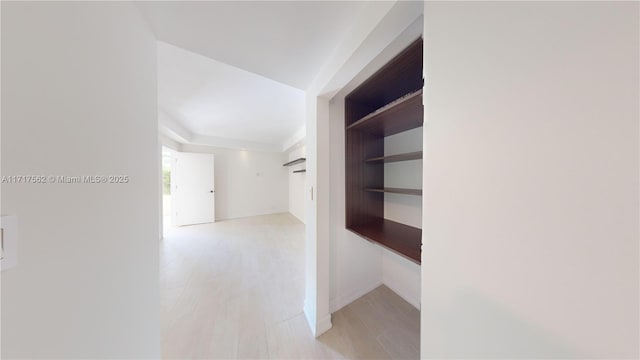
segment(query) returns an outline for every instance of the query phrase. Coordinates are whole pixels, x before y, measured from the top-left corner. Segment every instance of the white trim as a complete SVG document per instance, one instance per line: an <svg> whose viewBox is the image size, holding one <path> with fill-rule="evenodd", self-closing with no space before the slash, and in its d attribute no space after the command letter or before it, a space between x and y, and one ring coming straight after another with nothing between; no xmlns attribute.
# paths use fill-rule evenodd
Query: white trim
<svg viewBox="0 0 640 360"><path fill-rule="evenodd" d="M218 137L201 135L195 134L189 143L195 145L201 145L226 148L232 149L257 151L272 152L281 152L281 146L277 144L265 143Z"/></svg>
<svg viewBox="0 0 640 360"><path fill-rule="evenodd" d="M216 217L214 221L223 221L234 220L253 217L264 216L282 214L290 214L290 212L288 211L279 211L275 212L272 212L262 213L250 215L246 215L234 217L228 217L220 218Z"/></svg>
<svg viewBox="0 0 640 360"><path fill-rule="evenodd" d="M316 324L315 313L310 307L310 306L309 302L305 299L303 309L304 314L307 320L308 325L309 325L311 330L315 337Z"/></svg>
<svg viewBox="0 0 640 360"><path fill-rule="evenodd" d="M161 148L164 147L171 150L172 151L181 151L182 147L182 143L179 142L167 136L161 131L160 130L159 136L159 140Z"/></svg>
<svg viewBox="0 0 640 360"><path fill-rule="evenodd" d="M175 141L182 143L189 143L195 135L192 133L164 111L159 108L158 111L158 120L159 128L161 133L167 136Z"/></svg>
<svg viewBox="0 0 640 360"><path fill-rule="evenodd" d="M330 312L333 313L341 309L354 301L370 292L378 287L384 283L380 279L376 279L376 280L357 287L351 288L350 290L331 299L330 300Z"/></svg>
<svg viewBox="0 0 640 360"><path fill-rule="evenodd" d="M295 132L292 136L283 142L282 147L282 151L285 152L289 151L292 147L301 142L303 142L306 136L306 126L303 125L299 130Z"/></svg>
<svg viewBox="0 0 640 360"><path fill-rule="evenodd" d="M321 320L317 322L316 326L317 330L315 334L314 333L315 337L318 337L332 328L331 315L332 314L326 314Z"/></svg>
<svg viewBox="0 0 640 360"><path fill-rule="evenodd" d="M303 311L306 318L307 322L314 337L318 337L332 328L331 314L326 314L320 321L316 321L315 312L309 307L308 303L305 299L304 304L304 309Z"/></svg>
<svg viewBox="0 0 640 360"><path fill-rule="evenodd" d="M386 286L395 293L413 306L417 309L420 310L420 299L410 295L413 292L403 287L401 287L395 286L390 284L392 283L384 283L385 287Z"/></svg>
<svg viewBox="0 0 640 360"><path fill-rule="evenodd" d="M236 139L210 136L193 133L172 117L166 112L158 108L158 119L159 133L169 139L182 144L201 145L225 148L241 150L245 150L271 152L282 152L284 147L291 141L295 141L290 145L294 145L305 137L305 127L299 129L292 138L287 139L284 144L277 144Z"/></svg>

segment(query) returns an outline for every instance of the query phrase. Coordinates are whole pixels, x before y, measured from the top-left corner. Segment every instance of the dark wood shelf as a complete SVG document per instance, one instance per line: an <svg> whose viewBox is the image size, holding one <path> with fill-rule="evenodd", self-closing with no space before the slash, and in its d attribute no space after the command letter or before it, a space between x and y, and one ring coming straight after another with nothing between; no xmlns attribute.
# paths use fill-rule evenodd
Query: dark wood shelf
<svg viewBox="0 0 640 360"><path fill-rule="evenodd" d="M298 164L306 161L306 158L299 158L297 159L296 159L287 163L283 164L283 166L290 166Z"/></svg>
<svg viewBox="0 0 640 360"><path fill-rule="evenodd" d="M421 151L385 156L385 140L388 136L421 127L424 121L423 98L423 40L418 38L345 97L345 227L350 231L420 264L422 230L385 219L385 193L415 196L422 196L422 189L405 189L384 187L385 167L383 163L422 159L423 155Z"/></svg>
<svg viewBox="0 0 640 360"><path fill-rule="evenodd" d="M377 219L366 223L355 225L346 228L349 230L369 240L377 243L401 255L418 264L421 264L421 248L422 230L411 226L385 219Z"/></svg>
<svg viewBox="0 0 640 360"><path fill-rule="evenodd" d="M372 158L364 160L367 162L375 163L379 162L386 163L404 161L422 159L423 157L423 151L416 151L418 152L413 152L401 154L386 156Z"/></svg>
<svg viewBox="0 0 640 360"><path fill-rule="evenodd" d="M390 193L402 194L411 195L417 195L422 196L422 190L420 189L416 189L394 188L366 188L365 191L373 192Z"/></svg>
<svg viewBox="0 0 640 360"><path fill-rule="evenodd" d="M417 39L390 61L382 67L349 94L345 99L350 104L345 109L346 118L344 124L349 125L369 114L402 97L423 88L423 39Z"/></svg>
<svg viewBox="0 0 640 360"><path fill-rule="evenodd" d="M358 130L363 131L377 135L388 136L419 127L423 125L424 113L422 103L422 89L419 89L373 112L348 126L346 130Z"/></svg>
<svg viewBox="0 0 640 360"><path fill-rule="evenodd" d="M305 173L306 171L306 169L300 169L302 170L296 170L292 172L294 173Z"/></svg>

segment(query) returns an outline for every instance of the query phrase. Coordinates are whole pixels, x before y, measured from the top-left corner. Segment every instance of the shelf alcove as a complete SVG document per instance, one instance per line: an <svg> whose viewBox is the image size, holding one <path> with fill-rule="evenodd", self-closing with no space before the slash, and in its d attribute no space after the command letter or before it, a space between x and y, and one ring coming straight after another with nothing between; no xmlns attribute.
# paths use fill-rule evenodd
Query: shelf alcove
<svg viewBox="0 0 640 360"><path fill-rule="evenodd" d="M384 138L423 126L422 62L423 46L422 39L418 39L348 95L345 100L346 174L346 229L364 238L374 242L419 264L421 260L421 242L422 230L418 228L384 218L384 194L401 194L397 196L422 196L422 189L410 189L386 187L384 183L384 171L386 163L416 160L422 159L423 151L417 151L392 155L384 155Z"/></svg>

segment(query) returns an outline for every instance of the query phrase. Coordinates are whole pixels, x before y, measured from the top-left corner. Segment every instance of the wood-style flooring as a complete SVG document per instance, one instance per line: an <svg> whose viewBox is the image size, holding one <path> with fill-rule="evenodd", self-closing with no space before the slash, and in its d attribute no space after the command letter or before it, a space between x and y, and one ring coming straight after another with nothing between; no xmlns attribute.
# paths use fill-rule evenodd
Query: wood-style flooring
<svg viewBox="0 0 640 360"><path fill-rule="evenodd" d="M333 328L316 340L312 335L302 311L304 295L304 225L288 213L215 222L217 223L166 229L160 252L161 324L163 358L188 359L301 359L306 358L329 359L401 359L419 359L419 312L383 285L332 315Z"/></svg>

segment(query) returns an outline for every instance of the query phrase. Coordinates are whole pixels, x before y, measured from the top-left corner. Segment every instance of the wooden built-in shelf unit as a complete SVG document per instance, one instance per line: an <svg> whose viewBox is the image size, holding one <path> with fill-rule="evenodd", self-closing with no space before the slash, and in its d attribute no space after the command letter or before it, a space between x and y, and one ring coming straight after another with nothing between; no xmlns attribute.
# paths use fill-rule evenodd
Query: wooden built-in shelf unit
<svg viewBox="0 0 640 360"><path fill-rule="evenodd" d="M422 190L420 189L415 189L395 188L386 187L384 188L366 188L365 191L375 192L388 193L392 193L410 195L417 195L421 196L422 194Z"/></svg>
<svg viewBox="0 0 640 360"><path fill-rule="evenodd" d="M296 165L302 163L306 161L306 158L298 158L296 159L291 161L284 164L282 165L286 167ZM306 171L306 169L301 169L293 171L293 173L305 173Z"/></svg>
<svg viewBox="0 0 640 360"><path fill-rule="evenodd" d="M306 158L300 158L293 160L284 164L282 165L286 167L288 166L292 166L306 161Z"/></svg>
<svg viewBox="0 0 640 360"><path fill-rule="evenodd" d="M423 155L423 151L416 151L418 152L413 152L401 154L387 156L377 157L364 160L369 163L376 162L388 163L395 162L422 159Z"/></svg>
<svg viewBox="0 0 640 360"><path fill-rule="evenodd" d="M422 190L384 187L384 163L422 159L422 151L384 156L384 137L414 129L423 125L424 112L422 103L423 73L423 40L418 39L348 95L345 100L346 170L346 229L379 244L419 264L421 260L421 229L390 220L384 218L384 193L392 193L413 196L422 196Z"/></svg>

